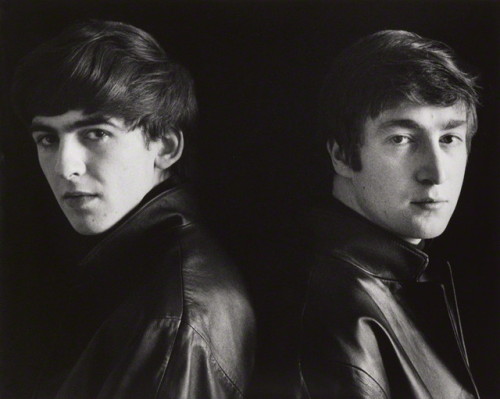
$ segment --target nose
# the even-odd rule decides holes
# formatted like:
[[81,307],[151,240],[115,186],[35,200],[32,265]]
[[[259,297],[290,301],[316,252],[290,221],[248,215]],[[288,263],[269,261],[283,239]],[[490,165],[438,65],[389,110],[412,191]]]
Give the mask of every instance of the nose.
[[438,185],[443,183],[447,178],[445,163],[445,154],[438,144],[429,143],[429,144],[422,147],[419,154],[420,158],[416,174],[417,181],[425,185]]
[[68,180],[81,176],[86,172],[85,155],[84,148],[75,140],[68,139],[60,141],[56,161],[55,170],[58,176]]

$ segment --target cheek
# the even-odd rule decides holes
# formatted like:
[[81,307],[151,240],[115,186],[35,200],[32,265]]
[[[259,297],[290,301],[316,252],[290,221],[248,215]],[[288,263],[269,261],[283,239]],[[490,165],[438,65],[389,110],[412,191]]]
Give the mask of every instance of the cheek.
[[451,182],[451,186],[450,191],[452,191],[455,195],[455,201],[457,201],[461,191],[463,185],[465,174],[465,166],[460,164],[455,166],[453,170],[451,171],[452,175]]
[[384,196],[388,192],[396,191],[402,185],[404,180],[402,174],[403,167],[399,164],[393,164],[388,162],[377,160],[363,165],[364,170],[362,172],[360,177],[361,189],[366,193],[370,193],[376,197]]
[[450,180],[456,185],[461,185],[464,179],[466,169],[467,161],[467,156],[465,155],[449,163],[449,168],[448,175],[450,176]]
[[130,201],[135,201],[137,196],[141,196],[145,190],[149,189],[148,185],[150,180],[148,170],[149,172],[149,165],[144,158],[128,158],[122,157],[119,159],[115,159],[114,162],[102,165],[101,171],[107,175],[105,176],[101,175],[101,177],[105,178],[107,185],[113,187],[113,191],[120,193],[120,195],[126,199],[130,198]]
[[399,209],[410,191],[409,180],[405,167],[399,162],[391,162],[387,159],[376,159],[369,163],[364,164],[357,185],[358,199],[363,202],[365,207],[378,214],[387,217],[395,209]]
[[38,155],[39,164],[42,171],[49,184],[51,184],[54,179],[55,172],[54,169],[54,163],[51,157],[42,155]]

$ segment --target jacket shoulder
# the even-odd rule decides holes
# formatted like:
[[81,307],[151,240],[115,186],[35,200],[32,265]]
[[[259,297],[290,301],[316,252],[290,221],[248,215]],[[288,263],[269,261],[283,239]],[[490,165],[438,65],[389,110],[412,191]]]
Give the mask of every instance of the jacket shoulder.
[[[366,273],[348,260],[341,257],[332,257],[327,259],[321,259],[311,268],[306,300],[302,317],[301,358],[301,368],[308,385],[337,389],[344,394],[366,390],[371,394],[363,397],[383,398],[386,378],[383,367],[377,364],[380,360],[379,343],[387,338],[384,310],[380,307],[380,301],[391,300],[390,288],[384,282]],[[326,381],[343,383],[335,387]],[[330,370],[325,374],[315,372],[318,370]]]
[[191,224],[183,227],[178,239],[180,269],[182,284],[182,308],[181,331],[193,333],[200,339],[213,360],[213,365],[220,370],[221,378],[232,383],[241,389],[246,386],[253,366],[253,358],[255,334],[255,319],[248,295],[238,269],[232,260],[203,226],[196,224]]
[[226,398],[243,398],[247,382],[238,375],[237,370],[228,368],[226,364],[221,364],[221,355],[215,352],[213,346],[196,328],[182,320],[175,335],[175,343],[170,354],[169,360],[162,376],[158,391],[158,397],[164,397],[180,399],[205,398],[221,399]]
[[391,284],[384,280],[373,276],[368,273],[353,260],[341,253],[326,258],[317,259],[315,263],[310,269],[307,290],[306,309],[338,317],[349,314],[354,317],[381,317],[380,308],[377,304],[376,298],[391,298]]

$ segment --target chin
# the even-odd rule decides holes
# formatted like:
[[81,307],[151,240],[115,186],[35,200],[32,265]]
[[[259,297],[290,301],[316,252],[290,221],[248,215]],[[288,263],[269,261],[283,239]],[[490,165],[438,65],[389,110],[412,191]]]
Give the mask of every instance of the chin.
[[80,221],[74,222],[70,221],[70,223],[75,231],[80,234],[88,236],[92,235],[96,235],[104,232],[108,230],[110,228],[108,227],[91,223],[83,223]]
[[78,233],[82,235],[88,236],[95,235],[99,234],[105,231],[103,228],[103,230],[99,229],[84,227],[77,226],[79,227],[77,227],[73,226],[74,230]]
[[441,235],[444,231],[446,227],[446,225],[444,226],[437,226],[430,228],[429,227],[417,229],[414,230],[412,235],[410,236],[420,239],[432,239],[437,237]]

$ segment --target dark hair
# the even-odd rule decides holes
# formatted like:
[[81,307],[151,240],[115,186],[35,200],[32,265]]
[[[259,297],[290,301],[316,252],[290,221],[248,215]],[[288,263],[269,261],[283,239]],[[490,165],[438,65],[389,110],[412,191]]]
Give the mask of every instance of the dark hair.
[[185,136],[192,127],[197,111],[193,80],[186,69],[170,59],[152,36],[136,27],[121,22],[92,20],[70,26],[58,36],[35,49],[22,60],[16,71],[12,88],[13,105],[18,116],[28,125],[36,115],[58,115],[71,110],[81,110],[85,112],[122,117],[131,128],[142,127],[148,140],[156,140],[170,130],[182,131]]
[[424,38],[414,33],[403,31],[386,30],[375,33],[362,39],[341,53],[335,61],[325,82],[321,93],[319,122],[321,132],[329,142],[337,142],[342,151],[345,161],[355,170],[361,170],[359,150],[363,143],[363,126],[368,117],[375,118],[382,112],[395,106],[404,101],[420,104],[451,106],[458,103],[463,103],[467,109],[468,131],[468,148],[471,139],[477,129],[476,107],[478,100],[474,78],[458,68],[453,50],[443,43]]

